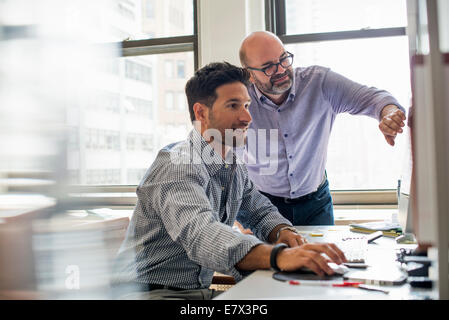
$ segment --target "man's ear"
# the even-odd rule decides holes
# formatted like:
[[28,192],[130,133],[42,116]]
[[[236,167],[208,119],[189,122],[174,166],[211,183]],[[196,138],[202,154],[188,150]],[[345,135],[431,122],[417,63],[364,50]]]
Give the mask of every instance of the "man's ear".
[[249,79],[251,83],[255,84],[253,83],[255,83],[255,79],[253,73],[254,75],[253,71],[252,71],[248,69],[246,70],[248,70],[250,75],[250,79]]
[[195,118],[196,120],[202,122],[200,123],[204,123],[207,118],[208,120],[208,116],[209,108],[205,105],[201,103],[198,102],[193,105],[193,109],[195,116]]

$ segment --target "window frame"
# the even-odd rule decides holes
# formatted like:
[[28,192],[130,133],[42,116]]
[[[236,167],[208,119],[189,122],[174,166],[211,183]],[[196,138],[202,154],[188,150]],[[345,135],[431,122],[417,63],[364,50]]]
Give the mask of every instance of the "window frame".
[[[286,0],[265,0],[265,26],[266,30],[276,34],[284,44],[292,44],[329,41],[338,40],[348,40],[370,38],[402,36],[407,36],[407,27],[396,27],[342,31],[298,34],[286,34],[287,27],[286,10]],[[341,206],[352,206],[357,205],[394,208],[397,207],[397,189],[370,189],[368,190],[331,190],[334,205]]]
[[[323,41],[394,36],[406,36],[406,27],[385,28],[379,29],[345,31],[307,34],[298,34],[286,35],[286,26],[285,0],[265,0],[265,20],[266,30],[274,33],[286,44],[306,42]],[[193,0],[193,16],[194,20],[193,27],[193,35],[180,36],[135,40],[125,40],[119,43],[121,50],[120,57],[194,51],[194,70],[198,69],[199,64],[198,15],[199,0]],[[68,186],[69,198],[72,206],[83,208],[104,207],[124,208],[128,209],[134,207],[137,201],[136,191],[137,185],[77,185],[73,184]],[[369,190],[331,190],[335,208],[358,208],[362,209],[385,208],[392,209],[397,208],[397,189],[371,189]]]
[[[118,58],[147,55],[164,54],[187,52],[192,52],[194,61],[194,71],[198,69],[199,64],[198,35],[198,14],[199,0],[191,0],[193,5],[193,34],[189,35],[153,38],[134,40],[127,39],[117,42],[110,42],[99,45],[106,47],[119,48],[119,53]],[[126,190],[118,192],[126,192],[130,188],[134,188],[134,194],[136,185],[94,185],[72,184],[68,184],[68,191],[70,194],[74,190],[86,190],[90,191],[81,196],[84,202],[85,197],[89,198],[89,193],[110,193],[111,188],[114,190]],[[172,60],[173,66],[173,72],[172,79],[177,77],[176,63]],[[173,106],[175,106],[176,95],[172,91],[173,99]],[[105,203],[113,204],[115,201],[105,201]],[[82,194],[78,194],[75,198],[78,198]],[[177,110],[175,108],[168,111]]]
[[336,40],[344,40],[381,37],[406,36],[406,27],[393,27],[387,28],[367,29],[329,32],[302,34],[286,34],[286,11],[285,0],[265,0],[265,22],[266,30],[272,32],[278,36],[284,44],[291,44],[307,42],[329,41]]

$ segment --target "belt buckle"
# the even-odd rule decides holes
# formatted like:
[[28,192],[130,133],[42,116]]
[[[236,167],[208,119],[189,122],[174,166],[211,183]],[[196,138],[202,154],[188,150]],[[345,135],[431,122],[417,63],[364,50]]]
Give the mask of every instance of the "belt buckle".
[[284,198],[284,203],[289,204],[295,203],[295,200],[297,199]]

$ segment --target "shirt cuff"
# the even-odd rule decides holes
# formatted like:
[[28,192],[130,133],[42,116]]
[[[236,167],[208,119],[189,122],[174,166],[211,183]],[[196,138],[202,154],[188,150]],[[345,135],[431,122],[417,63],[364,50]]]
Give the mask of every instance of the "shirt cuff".
[[237,250],[234,250],[234,254],[230,255],[230,259],[229,263],[230,269],[224,271],[224,273],[232,275],[237,282],[241,280],[252,271],[244,270],[240,270],[235,267],[236,263],[237,264],[249,253],[251,249],[258,245],[263,243],[262,241],[251,235],[242,235],[238,240],[238,244],[229,243],[229,247],[233,247],[237,245]]
[[387,100],[385,101],[381,101],[378,105],[376,109],[376,115],[378,120],[381,121],[381,113],[384,107],[385,107],[388,105],[393,105],[397,106],[400,110],[406,114],[406,110],[395,100]]

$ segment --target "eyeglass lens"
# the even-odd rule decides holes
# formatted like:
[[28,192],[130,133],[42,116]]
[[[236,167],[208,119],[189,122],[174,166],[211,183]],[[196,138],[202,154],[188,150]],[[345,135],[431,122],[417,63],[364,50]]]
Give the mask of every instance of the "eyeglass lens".
[[266,75],[269,76],[270,76],[276,73],[278,69],[278,65],[280,64],[281,66],[285,68],[289,67],[292,63],[293,60],[292,55],[285,56],[287,57],[282,58],[278,64],[273,64],[269,66],[264,70]]

